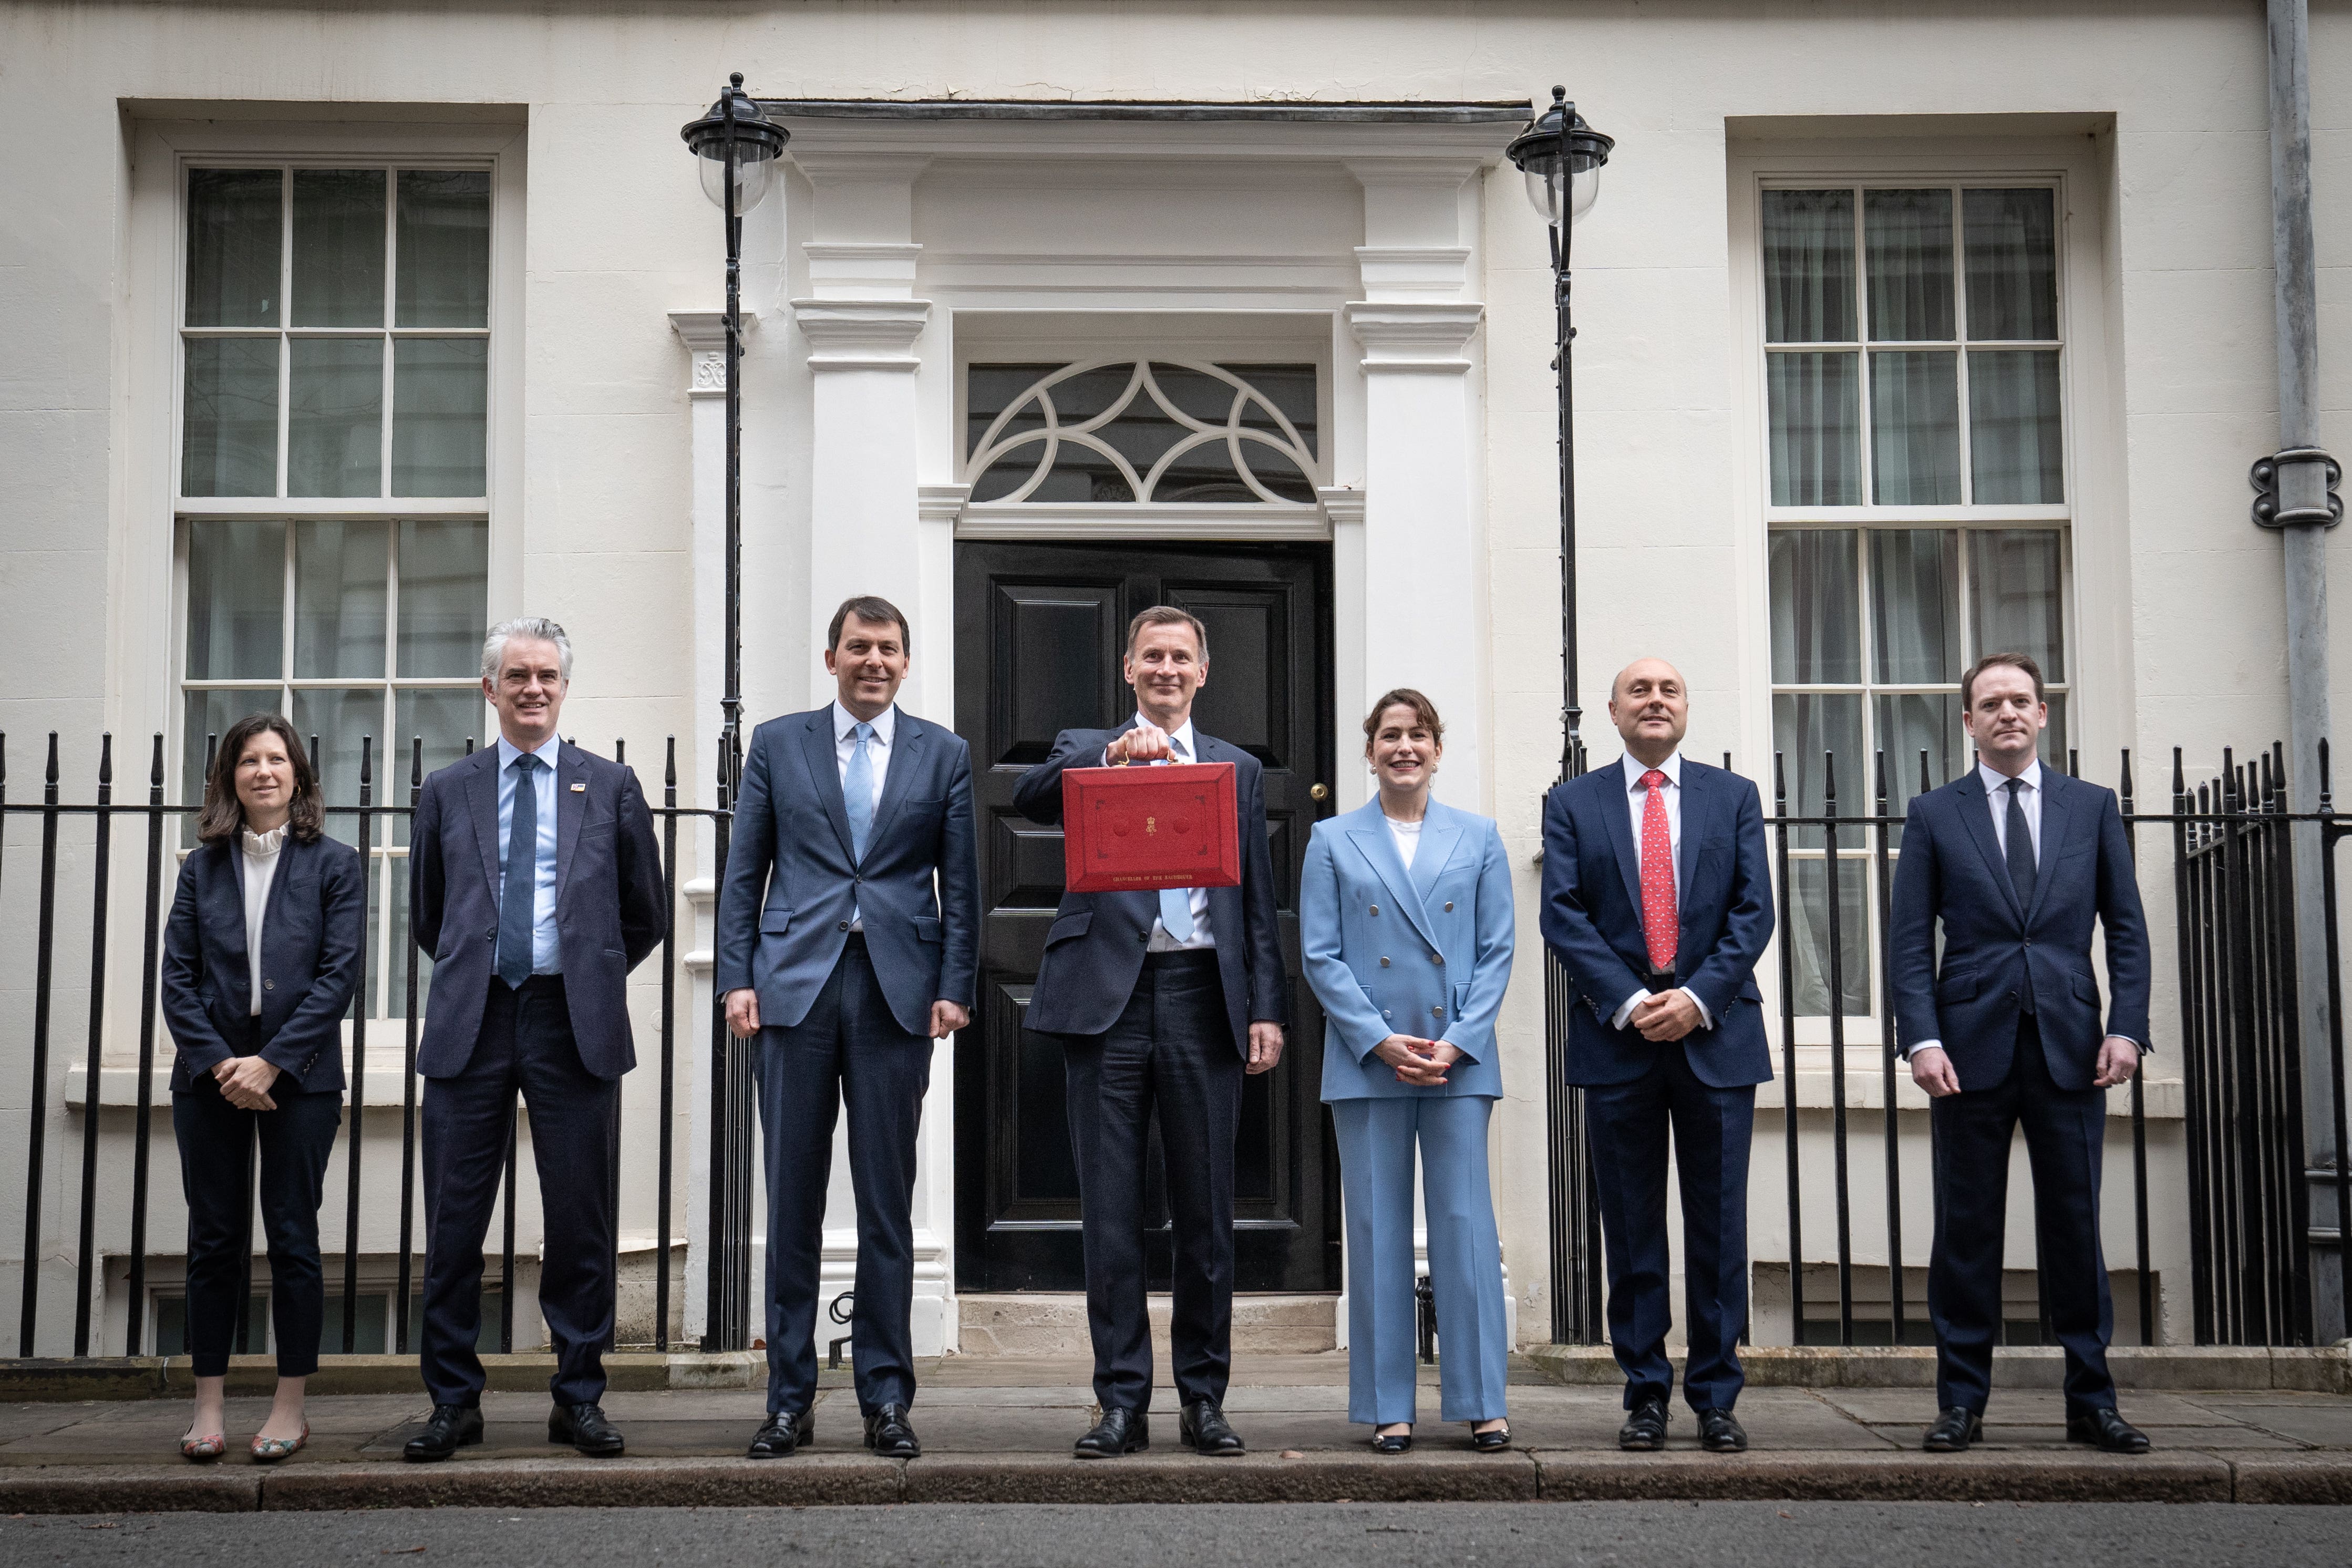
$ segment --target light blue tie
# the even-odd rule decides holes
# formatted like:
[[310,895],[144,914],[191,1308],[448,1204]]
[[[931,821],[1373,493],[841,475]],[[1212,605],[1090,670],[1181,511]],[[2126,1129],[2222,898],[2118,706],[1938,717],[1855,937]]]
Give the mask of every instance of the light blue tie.
[[854,726],[856,741],[845,772],[843,784],[852,833],[854,855],[862,863],[870,832],[873,815],[873,772],[868,742],[874,732],[872,723],[860,721]]
[[[1159,895],[1160,922],[1171,939],[1180,944],[1189,942],[1194,934],[1189,889],[1163,889]],[[1171,741],[1171,761],[1181,761],[1181,754],[1172,735]]]

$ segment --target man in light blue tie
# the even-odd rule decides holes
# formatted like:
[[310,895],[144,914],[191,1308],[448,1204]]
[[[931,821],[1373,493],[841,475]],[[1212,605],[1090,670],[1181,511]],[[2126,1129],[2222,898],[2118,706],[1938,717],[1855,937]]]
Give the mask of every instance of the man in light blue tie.
[[887,601],[869,596],[847,600],[832,619],[824,658],[838,692],[833,703],[762,723],[751,737],[719,907],[716,976],[732,1031],[753,1047],[769,1203],[766,1256],[769,1408],[748,1452],[754,1458],[788,1458],[812,1439],[824,1221],[836,1115],[845,1104],[858,1239],[850,1332],[865,1446],[887,1458],[915,1458],[921,1449],[910,1418],[915,1389],[910,1320],[913,1278],[911,1207],[920,1115],[937,1042],[967,1024],[975,999],[979,894],[970,749],[954,732],[898,710],[894,700],[911,666],[910,638],[904,616]]
[[1240,1455],[1244,1445],[1221,1411],[1229,1373],[1234,1258],[1234,1154],[1244,1075],[1273,1071],[1283,1054],[1287,991],[1276,931],[1276,901],[1260,763],[1245,751],[1195,730],[1192,708],[1208,675],[1207,628],[1181,607],[1146,608],[1129,625],[1124,671],[1139,710],[1120,730],[1068,730],[1015,786],[1016,806],[1035,822],[1061,822],[1063,772],[1075,766],[1230,762],[1234,765],[1243,874],[1240,887],[1092,894],[1066,892],[1051,928],[1024,1023],[1063,1047],[1072,1145],[1079,1178],[1084,1255],[1099,1421],[1076,1443],[1078,1458],[1110,1458],[1147,1447],[1153,1373],[1148,1315],[1144,1209],[1152,1119],[1160,1124],[1174,1246],[1171,1334],[1181,1441],[1205,1456]]

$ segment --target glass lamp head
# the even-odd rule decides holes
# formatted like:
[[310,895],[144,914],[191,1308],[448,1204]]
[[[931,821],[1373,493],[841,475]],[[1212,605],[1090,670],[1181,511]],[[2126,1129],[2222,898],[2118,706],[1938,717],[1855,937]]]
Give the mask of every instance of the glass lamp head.
[[730,83],[705,115],[681,128],[681,137],[698,157],[704,191],[716,205],[726,207],[730,172],[735,194],[734,211],[740,216],[759,205],[772,184],[772,168],[789,139],[789,132],[767,120],[755,100],[742,90],[742,74],[732,73]]
[[1553,101],[1507,148],[1507,156],[1523,174],[1531,205],[1555,228],[1581,220],[1596,200],[1600,173],[1614,145],[1613,139],[1592,129],[1566,100],[1564,87],[1554,86]]

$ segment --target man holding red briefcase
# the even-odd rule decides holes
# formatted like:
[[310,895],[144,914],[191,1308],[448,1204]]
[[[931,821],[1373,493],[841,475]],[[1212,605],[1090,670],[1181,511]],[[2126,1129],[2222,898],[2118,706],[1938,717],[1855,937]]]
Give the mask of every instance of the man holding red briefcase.
[[1240,885],[1066,893],[1050,931],[1024,1023],[1064,1046],[1071,1139],[1080,1184],[1085,1268],[1099,1421],[1075,1445],[1078,1458],[1112,1458],[1148,1447],[1152,1375],[1144,1248],[1145,1171],[1152,1111],[1160,1113],[1173,1234],[1172,1359],[1181,1407],[1179,1439],[1203,1455],[1239,1455],[1244,1446],[1221,1412],[1229,1372],[1234,1278],[1234,1153],[1244,1075],[1271,1071],[1282,1053],[1287,994],[1276,932],[1276,902],[1259,763],[1240,748],[1194,731],[1191,709],[1209,673],[1205,627],[1188,612],[1163,605],[1142,611],[1129,626],[1123,676],[1135,691],[1139,712],[1119,730],[1067,730],[1015,788],[1018,809],[1042,825],[1063,823],[1066,772],[1135,764],[1226,763],[1232,768]]

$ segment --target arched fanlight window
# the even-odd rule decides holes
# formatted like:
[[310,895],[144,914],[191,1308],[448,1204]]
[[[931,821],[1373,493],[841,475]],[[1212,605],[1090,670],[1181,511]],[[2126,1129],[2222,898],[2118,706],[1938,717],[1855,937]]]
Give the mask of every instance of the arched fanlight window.
[[1228,365],[1173,360],[1112,360],[1058,364],[974,363],[967,380],[968,448],[965,473],[972,503],[1175,503],[1242,505],[1313,503],[1316,498],[1317,370],[1311,363]]

